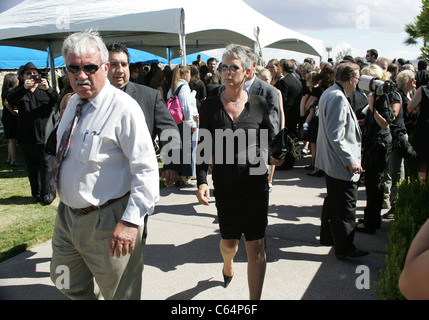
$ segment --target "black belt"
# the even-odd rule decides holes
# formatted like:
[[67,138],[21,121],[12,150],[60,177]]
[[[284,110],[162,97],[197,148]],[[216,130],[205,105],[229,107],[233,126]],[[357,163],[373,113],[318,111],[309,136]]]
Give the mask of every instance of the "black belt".
[[79,213],[86,214],[90,213],[90,212],[104,208],[116,201],[130,194],[130,192],[129,190],[126,194],[118,198],[108,200],[103,204],[99,206],[92,205],[88,207],[84,208],[75,208],[73,209],[79,212]]

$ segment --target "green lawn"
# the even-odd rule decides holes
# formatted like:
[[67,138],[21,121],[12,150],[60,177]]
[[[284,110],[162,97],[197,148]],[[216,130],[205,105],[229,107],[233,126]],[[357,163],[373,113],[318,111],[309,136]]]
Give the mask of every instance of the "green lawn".
[[0,262],[5,260],[36,245],[44,242],[50,239],[52,235],[58,202],[57,198],[50,206],[45,206],[35,203],[31,195],[29,182],[26,174],[25,167],[11,167],[6,163],[7,155],[7,146],[0,146],[0,247]]

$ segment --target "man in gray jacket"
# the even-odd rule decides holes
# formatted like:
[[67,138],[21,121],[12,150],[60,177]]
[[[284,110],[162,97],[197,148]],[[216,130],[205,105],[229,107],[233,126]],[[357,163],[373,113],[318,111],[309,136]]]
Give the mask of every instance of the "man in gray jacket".
[[357,183],[363,170],[361,164],[361,135],[357,119],[347,96],[356,89],[360,76],[360,67],[353,63],[341,63],[336,69],[336,78],[337,82],[323,93],[319,101],[319,124],[317,144],[317,154],[315,166],[319,168],[325,172],[327,192],[322,211],[320,241],[323,245],[334,245],[337,259],[343,259],[347,257],[360,257],[368,254],[370,252],[357,249],[353,244],[354,236],[356,203],[357,199]]

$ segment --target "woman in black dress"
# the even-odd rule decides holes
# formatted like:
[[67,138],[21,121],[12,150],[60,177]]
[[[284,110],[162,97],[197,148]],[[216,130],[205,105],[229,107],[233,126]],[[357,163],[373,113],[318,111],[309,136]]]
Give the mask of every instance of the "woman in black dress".
[[[260,158],[259,148],[260,144],[258,139],[262,129],[268,130],[268,137],[272,139],[274,132],[269,120],[266,100],[260,96],[249,94],[243,90],[243,85],[250,73],[253,66],[253,61],[250,48],[238,45],[231,45],[226,48],[222,61],[222,79],[225,89],[222,93],[205,100],[201,106],[200,119],[200,146],[204,145],[204,133],[209,134],[212,139],[211,150],[197,149],[197,163],[202,162],[198,160],[203,152],[209,152],[208,158],[213,160],[212,175],[221,236],[220,249],[224,262],[223,273],[226,288],[234,275],[233,262],[242,233],[245,237],[245,244],[248,260],[248,280],[250,299],[260,299],[262,291],[266,265],[265,244],[265,231],[268,220],[268,187],[266,162],[258,163],[250,159],[251,149],[257,150]],[[209,166],[207,162],[197,165],[197,174],[198,188],[197,197],[200,203],[208,206],[209,191],[207,176]],[[245,136],[246,144],[244,151],[240,142],[240,138],[231,140],[220,136],[220,131],[226,136]],[[256,132],[256,149],[249,146],[249,137]],[[233,149],[233,163],[227,162],[228,152]],[[240,161],[244,152],[247,156],[245,161]],[[275,159],[271,159],[272,164],[278,163]],[[219,150],[223,150],[223,155],[219,156]],[[203,155],[206,160],[208,155]]]
[[412,145],[417,154],[416,162],[418,177],[423,181],[427,179],[429,169],[428,165],[429,161],[429,85],[424,85],[419,87],[412,99],[407,106],[407,114],[411,114],[415,108],[420,107],[420,110],[413,131],[413,138]]
[[7,162],[12,166],[21,166],[22,164],[17,161],[17,148],[16,144],[17,142],[18,120],[18,111],[11,106],[7,101],[6,98],[8,94],[13,88],[17,87],[19,83],[17,75],[13,73],[5,74],[2,90],[1,96],[3,105],[2,121],[4,128],[4,133],[5,137],[8,141],[8,157]]
[[[319,73],[319,81],[318,85],[313,88],[309,97],[306,103],[305,109],[311,111],[312,117],[309,123],[309,140],[311,148],[312,160],[314,165],[316,154],[316,148],[318,129],[319,124],[318,113],[318,102],[320,98],[324,91],[335,83],[335,72],[334,67],[330,65],[326,65]],[[323,171],[318,168],[314,167],[314,170],[307,175],[318,177],[322,177],[324,175]]]

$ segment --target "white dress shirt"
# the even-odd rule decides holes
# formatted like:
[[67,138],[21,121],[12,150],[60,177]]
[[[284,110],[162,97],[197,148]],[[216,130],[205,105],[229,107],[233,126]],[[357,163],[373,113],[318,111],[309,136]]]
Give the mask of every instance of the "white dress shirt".
[[[58,193],[62,202],[71,208],[84,208],[94,205],[101,205],[111,199],[119,198],[131,190],[129,201],[121,220],[142,226],[145,214],[151,214],[154,210],[155,204],[159,199],[159,171],[152,140],[148,130],[142,110],[136,101],[127,94],[112,86],[106,79],[106,84],[96,97],[92,99],[84,106],[81,118],[77,125],[73,135],[68,153],[61,166],[58,187]],[[76,107],[82,100],[75,94],[70,99],[58,128],[57,135],[58,145],[64,132],[74,115]]]
[[245,91],[249,93],[251,87],[254,82],[256,75],[254,74],[252,78],[252,79],[249,80],[244,83],[243,88]]

